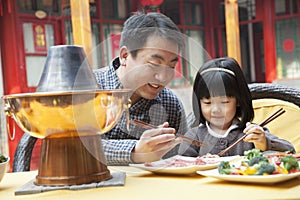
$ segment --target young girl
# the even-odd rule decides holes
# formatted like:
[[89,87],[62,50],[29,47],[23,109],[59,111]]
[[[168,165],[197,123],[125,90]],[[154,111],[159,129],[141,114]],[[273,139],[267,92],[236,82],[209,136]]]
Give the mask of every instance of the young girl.
[[184,142],[180,144],[179,151],[179,155],[192,156],[202,156],[208,154],[217,154],[221,151],[229,146],[245,134],[248,134],[245,139],[227,152],[224,156],[243,155],[244,151],[256,148],[262,151],[270,150],[283,151],[294,150],[293,145],[289,142],[279,138],[269,132],[267,128],[254,124],[250,123],[254,116],[252,104],[251,94],[243,73],[238,63],[232,58],[216,58],[205,63],[200,69],[196,76],[193,88],[193,105],[194,115],[199,126],[193,128],[184,135],[202,141],[208,145],[201,147],[197,147]]

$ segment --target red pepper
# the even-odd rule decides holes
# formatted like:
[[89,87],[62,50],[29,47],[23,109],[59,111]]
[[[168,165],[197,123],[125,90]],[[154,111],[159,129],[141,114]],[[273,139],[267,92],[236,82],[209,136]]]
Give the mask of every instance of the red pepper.
[[241,175],[237,172],[231,172],[230,175]]
[[300,172],[300,170],[296,169],[293,169],[289,171],[289,173],[293,173]]
[[276,161],[275,164],[279,166],[280,166],[281,162],[280,161]]
[[271,174],[275,175],[276,174],[280,174],[280,172],[276,171],[275,171]]

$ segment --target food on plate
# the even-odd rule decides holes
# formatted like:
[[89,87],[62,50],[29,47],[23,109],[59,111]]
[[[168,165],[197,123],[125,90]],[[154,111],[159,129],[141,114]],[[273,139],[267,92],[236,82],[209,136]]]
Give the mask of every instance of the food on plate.
[[278,152],[265,154],[264,156],[268,158],[276,158],[280,159],[282,157],[288,156],[292,156],[298,159],[300,159],[300,153],[296,153],[292,151],[287,151],[285,152]]
[[236,156],[220,157],[212,156],[204,157],[206,156],[198,157],[193,157],[178,155],[165,159],[162,159],[157,161],[137,164],[128,164],[131,166],[158,174],[179,175],[192,175],[196,174],[197,171],[201,171],[213,169],[217,168],[219,163],[222,161],[232,161],[237,160],[242,158],[240,156]]
[[215,164],[219,162],[219,161],[210,157],[211,158],[195,157],[190,157],[178,156],[179,155],[166,159],[161,162],[148,162],[143,164],[147,167],[184,167],[198,165]]
[[238,164],[231,164],[226,161],[222,161],[218,166],[218,170],[219,174],[242,175],[262,175],[283,174],[287,174],[291,173],[300,172],[299,162],[295,156],[290,155],[286,155],[282,157],[269,157],[263,154],[257,149],[253,149],[245,152],[244,151],[245,159]]
[[7,160],[7,158],[5,156],[0,153],[0,163],[6,162]]
[[201,158],[220,158],[220,156],[215,154],[211,154],[209,153],[207,154],[202,156]]
[[280,160],[281,164],[282,162],[284,167],[287,171],[291,172],[289,171],[295,170],[299,170],[299,163],[297,159],[294,158],[296,157],[290,156],[284,156],[286,157],[282,157]]
[[254,157],[250,159],[249,160],[248,164],[249,166],[253,166],[255,164],[264,163],[268,163],[269,160],[267,160],[269,159],[263,156],[257,156],[255,157]]
[[230,174],[234,172],[235,170],[234,166],[230,166],[232,165],[230,163],[226,161],[222,161],[218,166],[218,172],[221,174]]
[[244,157],[245,155],[248,160],[249,160],[253,158],[254,157],[261,157],[263,155],[261,151],[258,149],[254,149],[256,148],[249,150],[248,151],[244,151]]

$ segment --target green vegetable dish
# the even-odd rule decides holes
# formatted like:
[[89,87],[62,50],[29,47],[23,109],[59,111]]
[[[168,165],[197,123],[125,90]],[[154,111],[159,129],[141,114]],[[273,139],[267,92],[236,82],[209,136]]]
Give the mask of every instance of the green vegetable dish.
[[257,149],[252,149],[244,152],[245,159],[241,161],[241,163],[237,165],[230,164],[228,161],[222,161],[218,166],[218,170],[219,174],[232,175],[261,175],[284,174],[288,174],[298,172],[300,172],[299,162],[296,157],[291,155],[287,155],[282,157],[266,157]]
[[0,155],[0,163],[6,162],[7,160],[7,158],[1,154]]

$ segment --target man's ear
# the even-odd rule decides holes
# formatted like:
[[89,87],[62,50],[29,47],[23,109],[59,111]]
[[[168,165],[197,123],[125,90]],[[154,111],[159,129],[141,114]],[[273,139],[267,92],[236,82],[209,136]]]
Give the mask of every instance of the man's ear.
[[126,46],[122,46],[120,49],[120,58],[121,64],[123,60],[126,60],[129,53],[127,47]]

